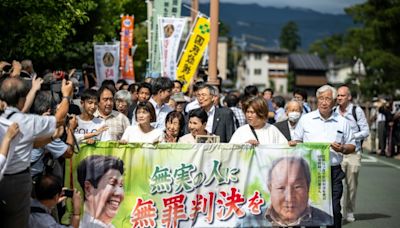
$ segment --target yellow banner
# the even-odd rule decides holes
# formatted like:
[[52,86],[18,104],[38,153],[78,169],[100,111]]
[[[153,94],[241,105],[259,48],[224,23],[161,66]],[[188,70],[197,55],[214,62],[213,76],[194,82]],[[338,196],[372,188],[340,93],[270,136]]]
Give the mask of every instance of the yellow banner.
[[189,39],[179,61],[177,69],[177,79],[185,84],[182,89],[185,93],[186,92],[192,78],[205,51],[210,39],[210,22],[208,18],[202,17],[198,17],[196,21],[195,26],[193,26],[191,34]]

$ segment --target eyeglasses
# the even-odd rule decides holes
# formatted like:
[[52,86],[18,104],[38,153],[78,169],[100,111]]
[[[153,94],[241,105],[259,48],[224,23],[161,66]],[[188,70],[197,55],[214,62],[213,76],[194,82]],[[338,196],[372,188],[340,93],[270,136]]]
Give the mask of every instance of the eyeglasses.
[[333,101],[333,98],[329,97],[319,97],[317,98],[319,102],[325,102],[329,103]]
[[199,94],[196,96],[201,97],[206,97],[211,95],[209,94],[201,93],[203,94]]

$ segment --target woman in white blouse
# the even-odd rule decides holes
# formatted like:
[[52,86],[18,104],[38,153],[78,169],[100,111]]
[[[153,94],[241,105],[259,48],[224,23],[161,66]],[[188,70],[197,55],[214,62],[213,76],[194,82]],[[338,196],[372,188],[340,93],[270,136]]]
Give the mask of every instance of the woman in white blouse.
[[153,106],[150,102],[139,102],[136,108],[135,113],[135,117],[137,124],[128,127],[125,131],[121,139],[121,142],[136,143],[154,143],[162,141],[163,132],[162,130],[153,128],[150,123],[156,121],[156,117],[155,110]]
[[287,144],[288,142],[284,135],[278,130],[275,126],[268,124],[268,107],[264,99],[258,96],[254,96],[246,100],[243,105],[243,109],[248,124],[242,126],[236,130],[231,139],[230,143],[240,144],[244,143],[248,143],[253,145],[264,144]]

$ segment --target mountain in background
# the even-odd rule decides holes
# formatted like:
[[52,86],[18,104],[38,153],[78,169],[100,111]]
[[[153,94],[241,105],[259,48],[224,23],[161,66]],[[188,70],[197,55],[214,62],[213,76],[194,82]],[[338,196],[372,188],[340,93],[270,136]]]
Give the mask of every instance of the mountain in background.
[[[284,8],[265,7],[255,4],[244,4],[220,3],[220,21],[229,26],[230,30],[230,36],[240,38],[244,35],[256,36],[265,39],[265,41],[255,41],[260,44],[270,47],[275,47],[279,45],[279,38],[282,27],[289,21],[293,21],[297,23],[299,30],[299,34],[301,38],[301,49],[308,49],[308,46],[315,41],[334,34],[343,33],[349,28],[356,26],[348,15],[327,14],[314,11],[309,9],[299,8],[292,8],[288,7]],[[209,15],[209,4],[200,4],[199,8],[202,13]],[[182,13],[187,15],[191,12],[186,8],[182,8]]]

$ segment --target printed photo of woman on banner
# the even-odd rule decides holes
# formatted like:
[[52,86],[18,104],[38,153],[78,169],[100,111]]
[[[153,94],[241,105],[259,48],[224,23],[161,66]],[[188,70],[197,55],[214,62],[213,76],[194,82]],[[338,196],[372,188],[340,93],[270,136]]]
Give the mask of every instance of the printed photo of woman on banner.
[[84,214],[79,227],[89,227],[93,228],[98,227],[114,227],[111,223],[118,211],[120,205],[124,199],[123,177],[124,169],[124,164],[122,160],[112,156],[93,155],[87,157],[79,163],[77,171],[78,177],[78,181],[83,191],[84,197]]

